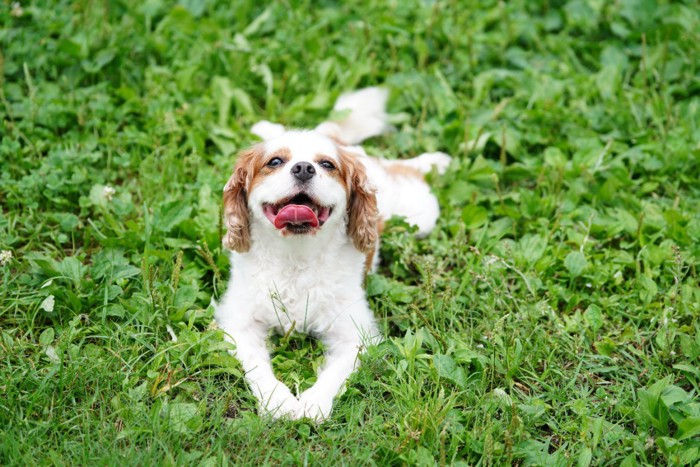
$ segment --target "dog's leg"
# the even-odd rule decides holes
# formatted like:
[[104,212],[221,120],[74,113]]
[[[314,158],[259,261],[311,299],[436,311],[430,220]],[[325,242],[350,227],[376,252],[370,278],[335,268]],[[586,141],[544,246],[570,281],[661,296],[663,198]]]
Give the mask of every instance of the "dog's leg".
[[[326,348],[325,361],[317,376],[317,381],[313,386],[302,393],[299,398],[300,410],[299,418],[306,417],[319,422],[323,421],[329,417],[331,412],[334,398],[340,391],[348,378],[353,372],[359,363],[358,355],[366,346],[376,343],[380,338],[370,311],[364,304],[364,309],[356,315],[348,314],[337,320],[330,331],[321,338]],[[361,325],[358,321],[365,321]]]
[[252,325],[236,326],[238,325],[228,326],[221,326],[227,332],[227,338],[236,345],[236,350],[231,353],[239,360],[243,367],[248,385],[258,400],[260,414],[270,414],[274,418],[288,417],[295,418],[299,412],[299,403],[287,386],[278,380],[274,375],[268,351],[265,344],[266,338],[266,329],[262,326]]
[[356,341],[335,343],[332,349],[325,354],[325,363],[318,375],[317,382],[310,388],[302,393],[299,400],[301,412],[300,417],[307,417],[319,422],[328,418],[332,410],[333,399],[338,393],[347,379],[353,372],[358,361],[358,354],[361,347],[360,343]]

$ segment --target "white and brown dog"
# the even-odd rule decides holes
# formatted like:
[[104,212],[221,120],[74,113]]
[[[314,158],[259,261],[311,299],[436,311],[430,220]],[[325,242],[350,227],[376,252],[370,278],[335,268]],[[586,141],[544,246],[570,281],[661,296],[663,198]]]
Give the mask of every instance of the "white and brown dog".
[[[433,229],[439,214],[439,205],[422,176],[434,167],[442,173],[451,159],[444,153],[427,153],[410,160],[383,160],[370,157],[356,144],[387,129],[385,112],[386,92],[378,88],[370,88],[340,97],[334,109],[350,112],[343,120],[323,123],[312,131],[287,131],[280,125],[262,121],[252,129],[263,141],[239,155],[232,175],[224,189],[225,221],[227,229],[223,244],[231,251],[232,272],[228,288],[216,310],[216,321],[236,346],[235,355],[242,364],[248,384],[259,402],[260,411],[276,417],[307,418],[322,421],[330,415],[334,398],[358,363],[358,353],[364,346],[380,341],[378,328],[363,289],[364,277],[376,262],[381,222],[396,214],[417,226],[419,235],[425,235]],[[316,383],[297,397],[274,375],[266,342],[270,328],[283,334],[293,331],[305,332],[321,340],[325,348],[325,362],[318,374]]]

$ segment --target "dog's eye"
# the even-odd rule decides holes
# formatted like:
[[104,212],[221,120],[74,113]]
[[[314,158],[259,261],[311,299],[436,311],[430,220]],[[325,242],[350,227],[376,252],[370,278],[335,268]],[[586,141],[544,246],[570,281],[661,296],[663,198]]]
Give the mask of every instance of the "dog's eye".
[[272,159],[266,164],[269,167],[277,167],[283,164],[284,162],[281,158],[277,157],[276,157]]
[[334,164],[329,161],[324,161],[326,160],[319,162],[319,165],[325,169],[330,170],[334,170],[335,168]]

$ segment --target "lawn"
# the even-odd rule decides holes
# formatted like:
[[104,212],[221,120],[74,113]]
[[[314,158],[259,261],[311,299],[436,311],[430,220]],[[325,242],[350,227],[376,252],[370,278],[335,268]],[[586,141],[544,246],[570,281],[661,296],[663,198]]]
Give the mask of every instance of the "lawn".
[[[242,464],[694,465],[700,461],[700,9],[696,1],[621,0],[276,2],[191,0],[2,1],[0,11],[0,465],[209,465]],[[400,219],[391,220],[383,234],[380,271],[368,277],[366,290],[387,340],[368,351],[326,424],[260,419],[239,367],[212,321],[215,302],[223,292],[230,265],[221,244],[221,191],[239,151],[257,140],[247,129],[262,118],[297,127],[312,127],[329,116],[334,100],[344,91],[379,84],[391,90],[389,109],[396,132],[366,142],[367,152],[395,159],[440,150],[455,158],[446,175],[430,179],[444,211],[434,233],[418,241]],[[310,337],[272,338],[275,372],[296,392],[311,386],[323,351]]]

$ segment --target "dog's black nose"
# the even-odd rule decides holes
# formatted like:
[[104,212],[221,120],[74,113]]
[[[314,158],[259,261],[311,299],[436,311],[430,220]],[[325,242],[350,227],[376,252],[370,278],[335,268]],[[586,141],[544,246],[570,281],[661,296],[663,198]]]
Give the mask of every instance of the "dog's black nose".
[[292,167],[291,172],[299,181],[304,182],[308,181],[315,175],[316,171],[312,164],[307,162],[298,162]]

